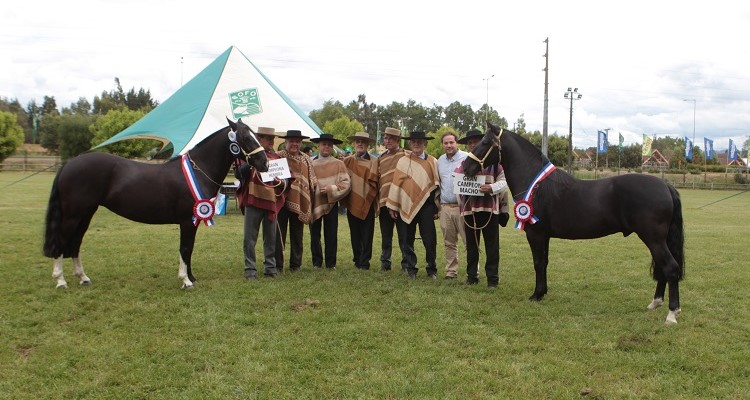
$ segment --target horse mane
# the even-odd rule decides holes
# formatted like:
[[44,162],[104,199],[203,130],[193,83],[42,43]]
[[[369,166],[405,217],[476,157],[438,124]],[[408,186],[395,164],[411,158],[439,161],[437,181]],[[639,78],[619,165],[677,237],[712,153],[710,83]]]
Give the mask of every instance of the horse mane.
[[[575,183],[578,180],[562,169],[556,168],[555,171],[545,180],[555,184],[544,184],[544,182],[538,186],[535,197],[544,198],[556,199],[562,197],[564,191]],[[513,140],[517,147],[521,150],[524,157],[530,160],[537,160],[541,163],[540,168],[550,162],[547,156],[544,155],[539,148],[522,136],[509,130],[505,130],[504,135],[508,134]]]

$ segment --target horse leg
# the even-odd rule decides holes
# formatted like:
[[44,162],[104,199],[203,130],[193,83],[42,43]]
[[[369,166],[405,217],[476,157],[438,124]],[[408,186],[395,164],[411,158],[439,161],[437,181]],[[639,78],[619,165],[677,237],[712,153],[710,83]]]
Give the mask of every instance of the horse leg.
[[677,324],[677,317],[681,312],[679,300],[679,282],[677,279],[669,280],[669,312],[667,317],[665,323],[670,324]]
[[54,259],[53,266],[53,270],[52,277],[57,280],[56,288],[67,288],[67,283],[63,275],[63,256],[61,255]]
[[662,306],[664,301],[663,301],[665,293],[667,283],[666,279],[659,279],[657,282],[656,288],[653,299],[647,307],[648,310],[654,310]]
[[651,310],[655,309],[662,305],[664,301],[664,295],[667,284],[669,285],[669,312],[665,322],[668,324],[677,324],[677,315],[681,312],[679,301],[679,289],[680,267],[670,251],[665,240],[658,243],[653,243],[648,245],[651,252],[653,263],[653,275],[657,282],[654,298],[647,308]]
[[530,246],[532,252],[535,272],[536,276],[536,284],[534,292],[529,298],[530,301],[540,301],[547,293],[547,274],[549,242],[550,237],[548,235],[532,234],[530,228],[527,232],[527,240]]
[[197,228],[190,220],[188,222],[180,224],[180,262],[178,272],[178,278],[183,282],[182,289],[192,289],[195,279],[191,271],[191,257],[194,245]]
[[73,257],[73,261],[75,268],[74,274],[79,278],[79,285],[86,286],[92,284],[90,279],[85,273],[81,261],[80,256],[75,256],[77,257]]

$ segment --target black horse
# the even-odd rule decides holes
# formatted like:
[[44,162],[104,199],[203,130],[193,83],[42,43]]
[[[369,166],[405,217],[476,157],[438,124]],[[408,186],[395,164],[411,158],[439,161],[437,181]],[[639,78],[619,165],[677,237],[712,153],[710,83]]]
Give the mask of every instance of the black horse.
[[547,292],[547,274],[549,238],[576,239],[597,238],[619,232],[626,236],[635,232],[648,248],[652,257],[652,274],[657,283],[653,300],[647,309],[655,309],[663,304],[666,287],[669,283],[669,311],[666,322],[675,323],[680,310],[679,283],[684,273],[684,235],[680,196],[672,186],[655,177],[638,174],[630,174],[603,179],[586,181],[576,179],[566,172],[555,168],[543,154],[527,140],[512,132],[489,124],[486,134],[463,163],[464,174],[474,176],[485,166],[500,162],[504,169],[507,182],[516,204],[514,209],[518,227],[524,229],[532,252],[536,279],[535,291],[528,300],[540,301]]
[[230,125],[210,135],[185,154],[162,164],[148,164],[101,152],[90,152],[71,159],[61,167],[53,181],[47,212],[43,251],[45,256],[54,258],[53,278],[57,279],[57,287],[68,287],[63,275],[63,258],[72,257],[80,284],[89,284],[90,280],[84,273],[79,254],[81,243],[95,212],[101,204],[117,214],[133,221],[150,224],[180,224],[180,263],[178,273],[183,288],[191,288],[195,279],[191,271],[191,257],[198,225],[202,221],[209,224],[214,211],[212,198],[216,195],[234,160],[243,156],[257,171],[264,172],[269,168],[267,158],[252,129],[239,120],[235,123],[227,119]]

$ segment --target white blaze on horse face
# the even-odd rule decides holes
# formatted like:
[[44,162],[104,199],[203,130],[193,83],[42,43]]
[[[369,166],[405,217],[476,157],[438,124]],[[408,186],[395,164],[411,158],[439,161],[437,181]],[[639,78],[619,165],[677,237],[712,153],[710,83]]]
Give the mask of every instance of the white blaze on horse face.
[[183,259],[181,255],[180,258],[178,273],[178,277],[183,283],[182,288],[185,289],[191,289],[193,286],[193,284],[188,277],[187,272],[187,266]]

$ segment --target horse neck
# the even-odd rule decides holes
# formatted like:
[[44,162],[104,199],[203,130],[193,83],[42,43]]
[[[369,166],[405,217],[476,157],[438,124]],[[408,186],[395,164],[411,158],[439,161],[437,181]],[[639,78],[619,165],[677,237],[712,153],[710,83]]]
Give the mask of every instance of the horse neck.
[[502,157],[501,164],[504,170],[506,180],[511,191],[515,195],[520,195],[526,191],[536,176],[548,162],[541,152],[533,146],[530,142],[524,143],[525,139],[515,134],[510,134],[505,131],[501,137]]
[[[227,127],[209,136],[195,147],[189,151],[189,156],[195,164],[203,173],[199,171],[195,171],[196,177],[200,183],[201,187],[212,188],[211,193],[218,191],[217,184],[221,185],[226,177],[234,159],[229,150],[229,140],[227,136],[229,128]],[[208,196],[208,192],[203,194]]]

